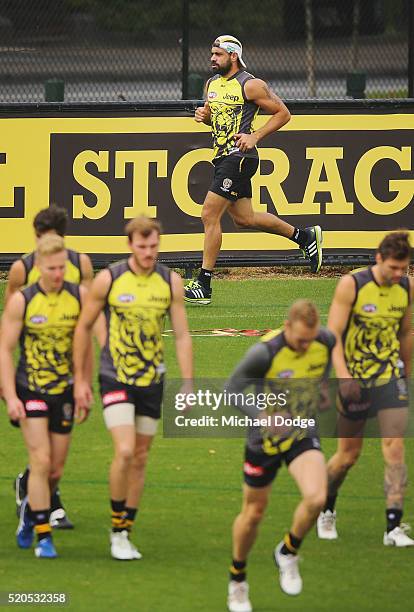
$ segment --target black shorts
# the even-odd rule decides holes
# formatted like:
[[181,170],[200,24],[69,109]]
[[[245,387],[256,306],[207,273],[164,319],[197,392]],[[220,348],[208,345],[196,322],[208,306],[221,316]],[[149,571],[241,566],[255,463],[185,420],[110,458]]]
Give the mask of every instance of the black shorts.
[[275,479],[277,473],[284,461],[287,466],[298,456],[307,451],[315,449],[321,451],[319,438],[315,437],[311,438],[304,438],[298,441],[293,442],[292,446],[285,452],[281,452],[274,455],[268,455],[264,453],[255,453],[246,446],[245,453],[245,459],[243,467],[244,481],[249,487],[259,488],[267,486]]
[[252,194],[251,179],[256,172],[259,164],[259,157],[243,157],[235,154],[221,157],[213,161],[215,168],[213,181],[210,186],[209,190],[234,202],[241,198],[251,198]]
[[[48,418],[48,430],[53,433],[68,434],[72,431],[74,419],[74,407],[73,388],[69,387],[64,393],[57,395],[52,395],[37,393],[18,385],[16,389],[18,398],[23,402],[27,418]],[[19,421],[11,421],[12,425],[19,427]]]
[[352,421],[364,420],[375,417],[380,410],[396,408],[407,408],[409,399],[407,383],[405,378],[394,378],[384,385],[370,388],[362,388],[359,402],[350,401],[342,397],[339,392],[337,399],[337,407],[339,412],[346,418]]
[[115,380],[107,379],[100,377],[99,382],[103,407],[104,409],[114,404],[123,403],[132,403],[135,407],[135,415],[149,416],[154,419],[160,419],[163,394],[164,383],[162,382],[145,387],[141,387],[123,384]]

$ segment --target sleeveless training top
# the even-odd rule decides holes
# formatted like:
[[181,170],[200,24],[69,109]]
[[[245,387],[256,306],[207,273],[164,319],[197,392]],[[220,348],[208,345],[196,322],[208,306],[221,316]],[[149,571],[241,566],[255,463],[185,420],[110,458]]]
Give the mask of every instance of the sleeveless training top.
[[232,154],[249,157],[258,157],[257,148],[242,154],[234,145],[234,136],[238,133],[252,134],[252,123],[258,112],[259,108],[255,103],[247,100],[244,93],[244,86],[247,81],[256,77],[245,71],[239,71],[228,79],[218,75],[211,78],[207,85],[207,100],[210,107],[213,145],[215,159]]
[[137,274],[131,269],[127,260],[109,266],[112,281],[108,294],[105,309],[107,328],[107,339],[101,354],[101,364],[100,373],[102,377],[130,385],[144,387],[160,382],[165,371],[162,332],[165,318],[171,304],[171,271],[158,263],[149,275]]

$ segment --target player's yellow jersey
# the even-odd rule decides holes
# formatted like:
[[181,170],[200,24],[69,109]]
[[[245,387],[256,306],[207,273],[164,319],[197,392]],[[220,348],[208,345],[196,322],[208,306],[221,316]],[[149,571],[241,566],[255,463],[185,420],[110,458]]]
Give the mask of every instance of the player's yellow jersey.
[[[320,400],[320,384],[322,380],[327,378],[331,364],[331,355],[335,342],[335,336],[327,329],[321,328],[319,334],[304,353],[299,352],[290,347],[286,340],[283,330],[275,330],[265,335],[261,340],[266,344],[269,354],[269,366],[264,376],[263,387],[262,391],[268,395],[273,392],[277,396],[283,389],[286,394],[286,406],[281,410],[279,406],[266,408],[267,413],[276,412],[281,412],[293,417],[315,417],[319,408]],[[264,432],[261,450],[270,456],[289,450],[294,442],[310,435],[310,431],[294,429],[288,436],[273,436]],[[289,381],[283,385],[283,381]]]
[[250,134],[253,130],[251,125],[259,110],[256,104],[246,99],[244,91],[244,86],[246,82],[254,77],[246,71],[240,71],[227,79],[219,75],[212,76],[207,85],[207,100],[210,107],[214,158],[236,153],[243,156],[257,157],[258,153],[256,147],[246,153],[241,153],[235,145],[235,134],[240,133]]
[[265,379],[296,378],[322,378],[325,374],[330,365],[331,352],[335,342],[334,335],[326,329],[322,328],[317,337],[310,345],[306,352],[301,353],[291,348],[286,341],[285,336],[282,330],[274,330],[262,337],[261,341],[266,343],[270,354],[271,360]]
[[81,309],[79,285],[65,281],[61,290],[56,293],[45,293],[37,282],[21,290],[26,302],[23,327],[20,337],[20,359],[17,367],[16,378],[18,384],[35,392],[55,395],[63,393],[73,382],[72,353],[73,334]]
[[[82,280],[82,275],[80,261],[80,254],[76,251],[69,249],[67,249],[68,258],[66,264],[66,269],[64,277],[65,281],[77,284],[80,284]],[[40,279],[40,272],[35,263],[35,252],[24,255],[21,259],[25,269],[26,274],[24,286],[28,286],[36,282]]]
[[165,318],[171,304],[171,291],[170,270],[158,263],[150,275],[136,274],[130,267],[128,261],[123,261],[110,266],[112,281],[108,294],[105,309],[105,314],[107,325],[107,340],[101,355],[100,377],[114,379],[125,384],[143,387],[159,383],[165,370],[164,361],[164,349],[162,335]]
[[398,336],[401,321],[410,302],[409,278],[404,276],[398,284],[386,285],[379,285],[373,276],[371,267],[351,272],[356,288],[356,296],[343,338],[344,349],[347,366],[351,375],[355,378],[364,379],[371,379],[374,383],[379,379],[389,379],[396,376],[401,376],[400,344]]

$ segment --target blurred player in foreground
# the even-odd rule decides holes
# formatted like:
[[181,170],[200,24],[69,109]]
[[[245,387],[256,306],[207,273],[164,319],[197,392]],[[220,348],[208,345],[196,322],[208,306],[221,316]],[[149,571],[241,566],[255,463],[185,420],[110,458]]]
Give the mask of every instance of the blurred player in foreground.
[[[302,581],[298,567],[298,551],[307,533],[315,523],[319,513],[326,500],[327,484],[326,465],[315,426],[310,425],[309,429],[290,428],[276,435],[277,428],[268,430],[255,427],[249,427],[245,451],[243,501],[242,508],[233,525],[233,554],[228,591],[228,609],[232,612],[250,612],[252,608],[249,598],[249,591],[246,575],[247,558],[256,538],[259,525],[263,518],[271,491],[274,478],[284,462],[298,487],[302,498],[295,511],[291,528],[274,550],[274,560],[279,569],[280,585],[283,591],[290,595],[298,595],[302,589]],[[314,415],[320,408],[322,383],[328,376],[332,350],[336,339],[331,332],[320,327],[318,312],[313,303],[306,300],[299,300],[292,305],[283,328],[269,333],[257,344],[250,349],[235,370],[227,384],[227,392],[240,393],[249,384],[259,384],[267,394],[273,390],[288,388],[287,401],[284,413],[290,416]],[[248,413],[248,409],[239,405],[240,410]]]
[[[2,330],[0,342],[0,367],[2,388],[10,419],[19,423],[29,455],[30,471],[28,479],[28,496],[22,501],[17,537],[18,547],[31,548],[35,529],[37,536],[35,555],[41,558],[53,558],[57,556],[52,539],[50,522],[51,496],[61,478],[69,449],[74,417],[74,408],[72,378],[72,339],[86,290],[78,285],[64,280],[67,256],[62,236],[46,235],[39,240],[36,253],[36,264],[40,273],[39,281],[22,290],[14,292],[8,301],[2,319]],[[91,376],[91,347],[85,347],[85,367]],[[16,371],[13,360],[13,351],[20,343],[20,358]],[[87,417],[87,409],[77,413],[81,421]]]
[[[15,261],[10,268],[6,290],[5,299],[5,304],[15,292],[38,281],[40,277],[40,272],[36,262],[36,250]],[[47,234],[65,236],[67,228],[67,214],[65,209],[52,204],[50,207],[41,210],[34,218],[33,225],[37,244],[41,237]],[[67,255],[65,275],[64,280],[89,287],[93,277],[92,265],[89,256],[70,249],[67,249]],[[58,529],[72,529],[74,525],[69,519],[65,510],[58,486],[52,493],[50,522],[52,527]],[[19,516],[21,503],[27,494],[27,484],[29,473],[28,466],[24,472],[19,473],[14,482],[14,487],[16,499],[16,508]]]
[[140,559],[141,555],[131,542],[129,536],[142,495],[148,454],[160,420],[165,367],[162,334],[165,317],[169,314],[175,335],[177,360],[184,380],[192,380],[192,347],[183,300],[183,284],[178,274],[157,263],[160,237],[160,226],[157,221],[142,216],[132,220],[126,226],[129,247],[132,253],[128,259],[115,264],[100,272],[92,284],[91,292],[75,333],[75,397],[80,406],[87,407],[92,397],[84,359],[85,349],[89,342],[92,328],[99,314],[104,311],[107,324],[106,342],[101,354],[100,371],[100,385],[105,423],[112,436],[114,455],[109,475],[112,516],[111,553],[113,558],[123,560]]
[[384,488],[386,499],[386,528],[383,538],[384,545],[402,547],[414,545],[414,540],[407,535],[408,527],[401,523],[404,499],[407,483],[407,466],[405,462],[403,438],[407,423],[409,402],[407,381],[410,377],[413,344],[411,303],[414,287],[413,279],[408,277],[407,273],[412,254],[407,232],[395,232],[386,236],[379,245],[375,265],[343,276],[338,284],[329,313],[328,327],[334,332],[338,340],[332,357],[337,377],[340,381],[338,404],[338,449],[328,463],[329,486],[327,503],[318,520],[318,536],[323,539],[337,539],[335,504],[339,489],[346,477],[349,470],[356,462],[362,449],[364,430],[367,418],[377,417],[382,439],[382,451],[385,463]]

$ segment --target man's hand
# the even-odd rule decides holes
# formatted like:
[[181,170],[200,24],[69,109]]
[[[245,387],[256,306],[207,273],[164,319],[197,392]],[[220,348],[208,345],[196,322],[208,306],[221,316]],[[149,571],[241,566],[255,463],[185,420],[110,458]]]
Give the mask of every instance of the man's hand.
[[90,385],[86,382],[81,381],[75,384],[74,390],[75,408],[75,421],[78,423],[83,423],[88,417],[93,399],[92,391]]
[[239,150],[241,152],[247,152],[253,149],[256,145],[258,141],[258,138],[255,133],[248,134],[239,133],[235,135],[235,145]]
[[185,404],[185,406],[181,411],[182,414],[186,414],[192,410],[193,406],[186,403],[186,397],[188,394],[192,394],[194,393],[193,382],[192,380],[185,380],[181,386],[179,392],[180,396],[184,398],[182,400]]
[[354,402],[358,402],[361,397],[361,389],[358,381],[352,378],[348,378],[344,379],[339,379],[339,392],[341,397],[345,400]]
[[7,410],[10,420],[15,421],[26,418],[26,415],[23,402],[17,397],[7,400]]
[[205,106],[201,106],[203,107],[197,107],[195,111],[195,115],[194,118],[196,122],[204,123],[209,120],[210,115]]
[[[276,413],[278,412],[269,413],[266,410],[260,418],[266,418],[271,417],[270,425],[267,425],[265,429],[268,436],[275,438],[282,438],[287,437],[292,431],[294,429],[292,425],[285,425],[284,422],[287,419],[294,419],[290,413],[284,412]],[[277,416],[279,418],[277,421]]]
[[322,381],[321,384],[320,389],[319,412],[324,412],[328,410],[331,406],[331,401],[329,391],[329,387],[326,381]]

